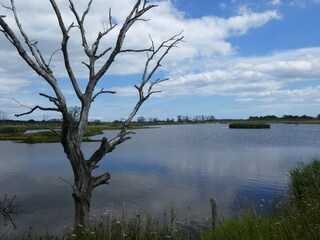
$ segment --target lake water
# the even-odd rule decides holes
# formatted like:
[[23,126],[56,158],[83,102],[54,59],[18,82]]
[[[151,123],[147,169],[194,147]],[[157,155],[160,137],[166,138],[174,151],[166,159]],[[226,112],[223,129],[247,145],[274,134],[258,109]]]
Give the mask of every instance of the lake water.
[[[169,212],[172,205],[178,212],[179,218],[203,219],[210,216],[210,198],[216,199],[219,217],[229,217],[245,198],[261,209],[270,209],[277,195],[284,190],[287,184],[288,171],[299,162],[307,162],[320,153],[320,125],[301,125],[273,124],[270,129],[230,129],[224,124],[206,124],[202,125],[181,125],[137,130],[132,139],[121,145],[100,164],[97,174],[107,169],[111,174],[110,185],[96,188],[92,202],[92,214],[98,216],[109,210],[114,216],[121,215],[124,207],[128,217],[138,210],[143,217],[148,213],[155,217],[161,218],[165,212]],[[17,201],[25,213],[14,217],[18,228],[17,232],[11,231],[13,235],[32,226],[35,231],[61,231],[62,227],[72,225],[73,213],[73,202],[70,186],[59,178],[72,182],[71,169],[60,144],[21,144],[10,142],[0,142],[0,196],[6,194],[17,195]],[[85,155],[89,156],[100,143],[83,143]],[[109,138],[115,135],[117,131],[106,131],[105,135]],[[0,226],[0,233],[11,228]]]

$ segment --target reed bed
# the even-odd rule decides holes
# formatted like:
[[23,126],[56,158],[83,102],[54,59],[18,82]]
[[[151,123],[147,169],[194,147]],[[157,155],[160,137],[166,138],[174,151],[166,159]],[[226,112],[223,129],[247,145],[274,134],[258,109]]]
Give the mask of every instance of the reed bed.
[[206,240],[222,239],[245,240],[250,239],[273,240],[278,240],[285,239],[296,240],[300,239],[313,240],[320,239],[320,159],[315,159],[307,164],[300,164],[289,172],[289,196],[286,202],[282,203],[276,207],[272,213],[264,215],[256,212],[251,208],[244,210],[240,216],[220,222],[216,228],[211,230],[202,232],[201,239]]

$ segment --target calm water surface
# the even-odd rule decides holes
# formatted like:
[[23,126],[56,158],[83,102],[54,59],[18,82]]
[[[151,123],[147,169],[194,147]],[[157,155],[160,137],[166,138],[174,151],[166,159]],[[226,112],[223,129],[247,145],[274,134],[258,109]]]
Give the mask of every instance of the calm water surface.
[[[203,219],[210,215],[209,200],[215,197],[218,207],[219,217],[227,217],[231,215],[244,198],[262,209],[270,209],[277,194],[285,189],[288,171],[299,161],[307,162],[320,153],[320,125],[299,125],[273,124],[271,129],[248,130],[238,129],[230,129],[225,124],[209,124],[207,125],[184,125],[138,130],[132,139],[119,146],[114,152],[108,155],[98,169],[97,174],[107,169],[112,175],[110,185],[97,188],[94,193],[92,204],[92,214],[98,216],[109,210],[114,216],[120,215],[124,206],[129,217],[136,209],[143,215],[150,214],[155,217],[162,217],[165,212],[169,212],[171,206],[178,210],[180,218],[189,217]],[[25,213],[15,217],[18,229],[14,234],[20,231],[26,231],[30,225],[37,231],[60,231],[65,226],[72,225],[73,211],[73,200],[71,196],[71,187],[61,179],[72,182],[71,169],[60,144],[19,144],[11,142],[0,142],[0,197],[4,194],[17,195],[19,202]],[[84,143],[84,152],[88,157],[97,147],[99,143]],[[106,131],[105,135],[110,138],[115,135],[116,131]],[[0,226],[0,233],[10,228]]]

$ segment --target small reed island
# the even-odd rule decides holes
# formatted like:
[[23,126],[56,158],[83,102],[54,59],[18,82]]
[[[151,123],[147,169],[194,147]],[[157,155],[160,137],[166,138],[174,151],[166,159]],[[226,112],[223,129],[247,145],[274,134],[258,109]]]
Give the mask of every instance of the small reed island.
[[270,124],[265,123],[249,122],[234,122],[229,124],[229,128],[238,129],[268,129],[270,128]]

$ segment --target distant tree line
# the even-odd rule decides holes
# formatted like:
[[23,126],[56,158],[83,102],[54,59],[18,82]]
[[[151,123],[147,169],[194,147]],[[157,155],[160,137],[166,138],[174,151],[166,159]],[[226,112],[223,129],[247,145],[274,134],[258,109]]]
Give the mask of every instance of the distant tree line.
[[317,117],[315,117],[304,115],[298,116],[300,115],[283,115],[282,117],[278,117],[274,115],[258,116],[251,116],[250,115],[249,120],[276,120],[280,119],[291,120],[305,120],[320,119],[320,114],[318,114]]
[[[157,117],[151,117],[147,118],[142,116],[137,117],[137,119],[133,122],[142,123],[202,123],[220,121],[212,115],[197,115],[193,116],[183,115],[179,115],[175,118],[160,119]],[[50,119],[47,115],[41,120],[36,120],[32,119],[26,120],[16,120],[10,119],[6,113],[0,111],[0,125],[8,124],[12,125],[25,123],[34,124],[36,123],[39,124],[43,123],[48,124],[61,124],[62,119],[54,118]],[[250,116],[247,120],[307,120],[320,119],[320,113],[316,117],[305,115],[283,115],[281,118],[275,115],[257,116]],[[105,122],[99,119],[95,119],[88,122],[89,125],[99,125],[108,122]],[[76,120],[78,112],[76,108],[70,108],[70,112]],[[112,121],[113,123],[120,124],[126,120],[122,119],[120,120],[116,120]]]
[[215,121],[215,117],[212,115],[197,115],[190,117],[191,116],[186,116],[178,115],[177,118],[177,122],[211,122]]
[[215,121],[215,117],[212,115],[197,115],[195,116],[179,115],[176,117],[176,121],[174,118],[166,118],[165,120],[161,120],[158,118],[157,117],[151,118],[146,119],[145,117],[141,116],[137,118],[136,122],[141,123],[157,123],[161,122],[172,123],[176,122],[179,123],[188,123],[207,122],[211,122]]

